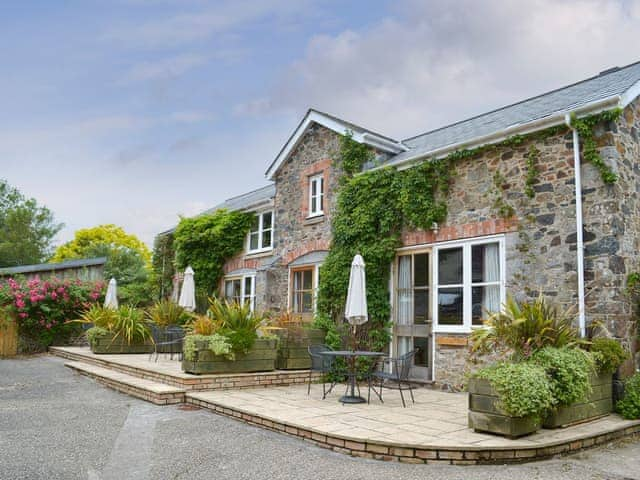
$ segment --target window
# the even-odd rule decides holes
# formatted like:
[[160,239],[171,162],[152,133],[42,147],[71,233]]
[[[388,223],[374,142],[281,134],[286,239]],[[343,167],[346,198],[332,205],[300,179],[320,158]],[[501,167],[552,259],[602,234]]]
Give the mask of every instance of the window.
[[311,266],[291,271],[291,309],[293,313],[300,314],[313,314],[315,301],[315,287],[317,283],[315,266]]
[[249,234],[248,249],[249,252],[261,251],[271,249],[273,244],[273,212],[270,211],[258,214],[254,217],[252,226]]
[[324,211],[324,178],[322,174],[319,174],[309,178],[309,216],[314,216],[323,215]]
[[473,326],[480,326],[488,315],[499,310],[504,299],[503,279],[504,275],[503,259],[504,249],[502,238],[495,240],[480,240],[463,243],[453,243],[436,248],[434,261],[436,266],[434,295],[435,317],[438,331],[467,331]]
[[229,301],[233,301],[237,303],[248,303],[252,312],[255,307],[255,275],[247,275],[242,277],[225,279],[225,285],[224,290],[225,298]]

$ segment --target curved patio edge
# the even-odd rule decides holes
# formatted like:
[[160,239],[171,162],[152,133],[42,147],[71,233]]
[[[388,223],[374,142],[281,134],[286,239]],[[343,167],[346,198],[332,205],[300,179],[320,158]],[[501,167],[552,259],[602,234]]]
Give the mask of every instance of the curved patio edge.
[[351,456],[387,461],[397,461],[405,463],[466,465],[520,463],[547,459],[554,456],[573,453],[627,437],[640,436],[640,421],[623,421],[619,427],[606,428],[591,434],[580,434],[557,441],[550,441],[539,444],[534,447],[517,445],[517,439],[512,446],[476,446],[462,445],[458,447],[450,445],[424,444],[401,443],[364,440],[338,434],[330,434],[319,429],[306,427],[255,413],[227,405],[222,405],[205,398],[204,394],[188,392],[185,397],[186,402],[255,426],[297,437],[320,447]]

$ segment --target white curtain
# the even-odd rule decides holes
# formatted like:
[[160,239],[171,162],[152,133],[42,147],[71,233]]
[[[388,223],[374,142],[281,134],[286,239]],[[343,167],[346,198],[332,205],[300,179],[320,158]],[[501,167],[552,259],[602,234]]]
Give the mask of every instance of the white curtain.
[[[500,282],[499,246],[498,243],[484,245],[483,278],[484,282]],[[483,312],[497,312],[500,308],[500,285],[484,286],[483,303]]]
[[399,256],[398,268],[397,307],[397,323],[400,325],[410,325],[412,322],[412,301],[413,297],[412,293],[411,276],[411,255]]

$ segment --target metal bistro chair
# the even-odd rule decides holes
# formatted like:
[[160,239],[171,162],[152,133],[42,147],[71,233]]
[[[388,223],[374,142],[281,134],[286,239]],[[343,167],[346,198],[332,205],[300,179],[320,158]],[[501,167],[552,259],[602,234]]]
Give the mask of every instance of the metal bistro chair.
[[[180,360],[182,357],[182,343],[185,336],[185,332],[183,328],[179,326],[170,326],[164,329],[162,329],[152,324],[151,329],[152,335],[154,342],[154,352],[150,353],[149,361],[155,353],[155,360],[157,363],[159,353],[169,353],[171,361],[173,358],[174,353],[179,355]],[[158,347],[163,347],[167,345],[169,351],[160,352]]]
[[[395,358],[385,358],[380,360],[377,364],[380,368],[371,372],[369,378],[368,403],[370,400],[371,389],[377,395],[380,401],[384,403],[382,397],[382,388],[388,388],[399,390],[403,406],[406,407],[403,391],[408,390],[411,397],[412,403],[415,403],[413,392],[413,387],[408,379],[411,366],[413,365],[414,358],[419,349],[416,349]],[[392,367],[390,371],[386,368],[388,366]]]
[[330,393],[335,385],[335,382],[332,381],[327,391],[326,388],[326,377],[328,374],[335,373],[334,367],[335,365],[335,358],[333,357],[323,355],[319,352],[334,350],[326,344],[316,344],[308,346],[308,350],[311,360],[311,367],[309,371],[308,384],[308,395],[310,394],[310,390],[312,378],[312,374],[315,372],[319,372],[322,376],[323,394],[323,400],[325,399],[327,394]]

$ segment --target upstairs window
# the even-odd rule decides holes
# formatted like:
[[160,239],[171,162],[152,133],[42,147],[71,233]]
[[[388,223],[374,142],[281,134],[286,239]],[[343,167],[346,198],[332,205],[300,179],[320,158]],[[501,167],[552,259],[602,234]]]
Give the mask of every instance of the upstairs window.
[[248,247],[248,252],[256,252],[271,249],[273,245],[273,212],[270,211],[258,214],[254,217],[249,236]]
[[324,214],[324,178],[323,174],[313,176],[309,178],[309,216],[318,216]]

